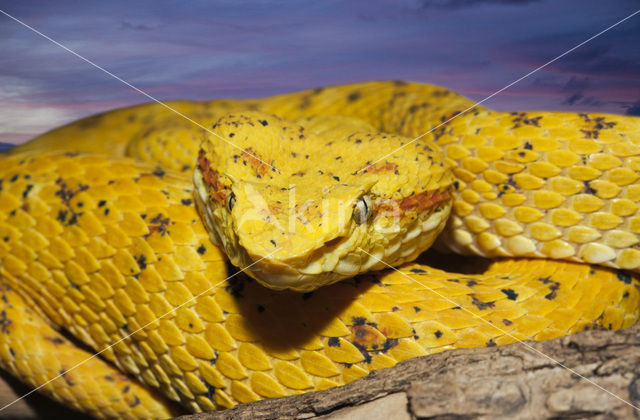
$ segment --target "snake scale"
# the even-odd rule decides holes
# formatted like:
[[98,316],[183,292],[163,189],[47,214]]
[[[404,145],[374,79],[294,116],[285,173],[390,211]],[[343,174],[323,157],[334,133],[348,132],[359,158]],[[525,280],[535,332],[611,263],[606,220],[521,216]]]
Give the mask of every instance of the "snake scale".
[[[640,118],[616,115],[539,112],[497,112],[474,105],[467,99],[438,86],[403,82],[379,81],[314,89],[260,99],[167,102],[193,122],[156,103],[109,111],[50,131],[0,156],[0,366],[15,376],[65,404],[97,417],[164,418],[186,411],[225,409],[241,403],[339,386],[406,359],[454,348],[499,345],[526,339],[544,340],[587,329],[620,329],[637,323],[640,306],[640,183]],[[437,248],[499,259],[490,260],[427,253],[412,263],[434,241]],[[228,277],[227,258],[247,271]],[[448,259],[459,273],[432,267]],[[101,355],[75,367],[97,350]]]

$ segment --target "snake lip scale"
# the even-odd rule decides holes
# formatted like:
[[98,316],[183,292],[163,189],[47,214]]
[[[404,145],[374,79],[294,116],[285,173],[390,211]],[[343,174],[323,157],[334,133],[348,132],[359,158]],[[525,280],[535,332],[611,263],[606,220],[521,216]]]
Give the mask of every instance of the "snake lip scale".
[[[258,99],[170,102],[170,106],[213,132],[198,128],[156,103],[114,110],[60,127],[0,155],[0,367],[68,406],[102,418],[164,418],[190,412],[230,408],[237,404],[339,386],[406,359],[456,348],[500,345],[527,339],[544,340],[588,329],[618,329],[635,325],[640,315],[640,118],[598,113],[535,112],[499,112],[479,107],[439,125],[473,105],[470,100],[438,86],[397,81],[376,81],[313,89]],[[228,263],[249,269],[216,287],[228,277]],[[102,355],[85,362],[92,354],[74,341]]]

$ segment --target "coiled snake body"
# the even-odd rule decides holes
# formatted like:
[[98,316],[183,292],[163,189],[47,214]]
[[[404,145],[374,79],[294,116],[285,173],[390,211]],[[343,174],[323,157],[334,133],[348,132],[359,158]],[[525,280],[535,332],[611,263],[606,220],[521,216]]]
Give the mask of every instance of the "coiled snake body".
[[[617,329],[633,325],[639,316],[640,218],[640,119],[628,116],[538,112],[501,113],[477,107],[440,126],[473,103],[441,87],[401,82],[371,82],[298,92],[256,100],[175,101],[168,105],[214,132],[207,132],[156,103],[116,110],[53,130],[7,153],[0,161],[0,328],[0,366],[35,387],[59,376],[41,389],[56,399],[98,417],[167,417],[177,413],[171,399],[191,411],[222,409],[241,403],[337,386],[409,358],[454,348],[497,345],[525,339],[543,340],[591,328]],[[437,246],[487,257],[509,257],[491,261],[454,261],[458,270],[469,264],[477,274],[459,274],[411,262],[440,234]],[[227,281],[226,256],[258,281],[239,273]],[[101,357],[75,366],[101,349]],[[352,276],[386,266],[399,268]]]

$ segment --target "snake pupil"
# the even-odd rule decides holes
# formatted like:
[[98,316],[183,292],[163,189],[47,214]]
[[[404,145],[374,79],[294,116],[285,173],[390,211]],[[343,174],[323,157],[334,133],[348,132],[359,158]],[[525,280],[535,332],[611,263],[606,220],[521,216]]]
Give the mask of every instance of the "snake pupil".
[[353,213],[353,217],[354,221],[358,224],[362,224],[366,222],[371,214],[371,202],[368,196],[364,196],[357,201]]
[[227,207],[229,211],[232,211],[236,201],[235,195],[233,192],[228,196],[227,201]]

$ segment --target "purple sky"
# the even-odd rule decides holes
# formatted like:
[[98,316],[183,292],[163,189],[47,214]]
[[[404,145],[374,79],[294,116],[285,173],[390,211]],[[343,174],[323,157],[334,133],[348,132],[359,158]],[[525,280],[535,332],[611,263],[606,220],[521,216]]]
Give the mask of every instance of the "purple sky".
[[[255,97],[325,85],[377,79],[400,79],[440,84],[478,101],[640,8],[638,0],[431,0],[311,1],[127,1],[93,2],[0,0],[0,8],[161,100],[227,97]],[[145,97],[8,18],[0,14],[0,142],[20,143],[42,132],[75,119],[113,108],[148,101]],[[524,110],[529,109],[595,111],[640,114],[640,14],[483,104],[497,110]]]

